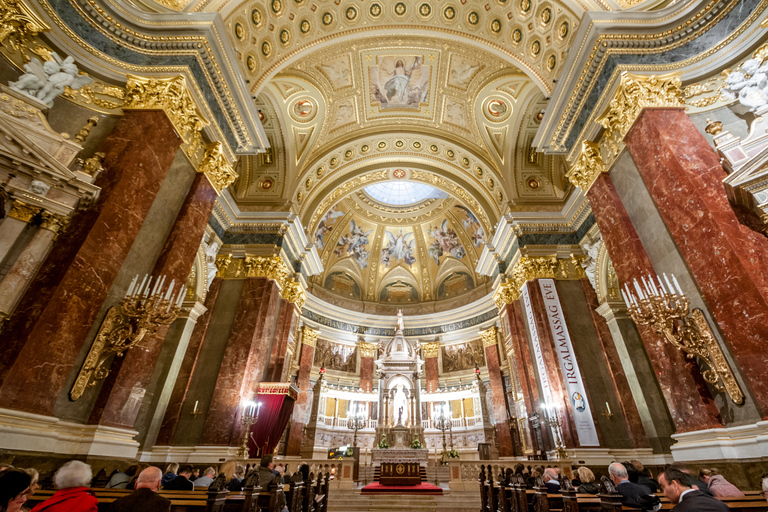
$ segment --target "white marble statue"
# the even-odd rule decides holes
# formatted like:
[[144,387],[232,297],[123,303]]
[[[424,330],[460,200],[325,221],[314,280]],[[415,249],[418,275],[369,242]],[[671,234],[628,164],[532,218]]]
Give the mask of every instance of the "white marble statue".
[[582,245],[586,258],[581,263],[586,275],[592,286],[596,290],[596,280],[597,260],[602,240],[598,239],[593,242],[586,242]]
[[397,317],[396,330],[400,331],[404,330],[404,324],[402,310],[398,310]]
[[205,263],[206,262],[207,273],[206,292],[210,287],[212,282],[216,276],[217,272],[216,259],[220,246],[218,242],[214,241],[208,245],[203,239],[202,243],[206,257]]
[[32,58],[29,63],[24,65],[25,73],[15,82],[9,82],[9,86],[13,89],[33,97],[52,108],[54,99],[63,93],[66,87],[76,90],[94,80],[86,75],[80,75],[72,56],[62,60],[56,53],[52,53],[53,60],[43,63],[36,57]]
[[754,111],[768,104],[768,61],[764,62],[761,58],[754,58],[746,61],[741,65],[739,69],[734,71],[729,74],[725,81],[725,86],[721,92],[721,96],[728,101],[732,101],[736,99],[744,106],[750,110]]

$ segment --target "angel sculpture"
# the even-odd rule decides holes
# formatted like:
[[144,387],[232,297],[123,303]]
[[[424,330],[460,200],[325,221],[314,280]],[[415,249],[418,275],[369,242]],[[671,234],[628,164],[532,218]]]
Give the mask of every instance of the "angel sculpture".
[[36,57],[31,59],[29,63],[24,66],[26,73],[16,82],[10,82],[9,86],[13,89],[38,99],[49,107],[53,107],[53,100],[64,92],[67,87],[76,90],[92,82],[92,78],[85,75],[80,75],[77,67],[74,62],[74,58],[70,56],[63,60],[55,52],[50,54],[54,60],[43,63]]

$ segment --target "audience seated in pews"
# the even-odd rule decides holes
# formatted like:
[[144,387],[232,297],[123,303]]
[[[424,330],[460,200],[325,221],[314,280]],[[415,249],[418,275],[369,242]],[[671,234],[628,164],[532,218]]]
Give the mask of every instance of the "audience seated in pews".
[[146,511],[161,512],[169,512],[171,508],[171,501],[164,497],[155,494],[161,488],[162,472],[158,467],[150,466],[142,471],[139,475],[135,486],[136,490],[129,495],[115,500],[110,506],[109,510],[112,512],[142,512]]
[[193,483],[195,488],[208,488],[213,481],[216,476],[216,469],[213,467],[209,467],[204,470],[203,475],[196,479]]
[[[28,498],[34,495],[40,487],[39,483],[39,473],[36,469],[32,468],[28,468],[23,470],[32,478],[29,485],[29,489],[27,493]],[[28,512],[32,509],[25,506],[21,507],[22,512]]]
[[23,471],[7,467],[0,473],[0,511],[5,512],[19,512],[26,501],[31,482],[31,478],[29,474]]
[[186,465],[181,467],[176,478],[163,487],[164,490],[194,490],[194,483],[189,479],[193,472],[192,466]]
[[237,464],[234,470],[234,474],[230,480],[227,483],[226,488],[231,492],[238,492],[243,490],[243,481],[245,473],[244,466]]
[[691,487],[690,477],[685,473],[671,466],[659,475],[659,481],[663,494],[675,505],[672,512],[725,512],[730,510],[729,506],[710,495]]
[[126,489],[133,478],[137,474],[138,466],[136,465],[130,465],[125,471],[116,473],[111,477],[105,488],[110,489]]
[[744,496],[744,493],[740,491],[737,487],[726,480],[723,475],[721,475],[717,469],[714,468],[710,469],[701,469],[699,472],[699,476],[707,485],[713,496],[718,497],[729,497]]
[[544,484],[547,488],[547,493],[557,494],[561,493],[560,483],[558,480],[557,471],[553,468],[546,468],[543,473],[542,478]]
[[194,482],[200,475],[200,469],[196,468],[194,468],[192,473],[190,477],[189,478],[190,481]]
[[577,488],[577,492],[581,494],[596,494],[600,493],[600,486],[596,481],[594,473],[590,469],[585,466],[581,466],[576,469],[576,474],[580,483],[577,487],[572,481],[572,484]]
[[687,467],[680,464],[674,464],[670,467],[680,471],[688,475],[689,481],[692,488],[699,490],[707,494],[712,495],[711,491],[706,483],[695,476],[691,469]]
[[639,475],[637,480],[635,483],[648,487],[651,492],[654,493],[660,492],[660,488],[658,483],[653,477],[649,469],[645,468],[641,462],[637,460],[633,460],[629,462],[631,462],[638,471]]
[[626,467],[620,463],[616,462],[609,465],[608,469],[611,480],[616,487],[616,491],[622,496],[622,504],[629,507],[640,508],[644,510],[658,510],[660,503],[660,499],[649,492],[649,488],[629,481],[628,473]]
[[161,481],[161,485],[164,486],[166,485],[176,478],[178,473],[179,467],[179,463],[172,463],[167,466],[166,471],[163,476]]
[[77,460],[65,463],[54,475],[54,484],[58,490],[47,500],[33,508],[32,512],[98,512],[98,501],[89,488],[93,475],[89,465]]
[[274,466],[273,459],[272,455],[266,455],[261,458],[259,470],[259,484],[263,489],[267,489],[269,483],[276,479],[276,475],[273,471]]

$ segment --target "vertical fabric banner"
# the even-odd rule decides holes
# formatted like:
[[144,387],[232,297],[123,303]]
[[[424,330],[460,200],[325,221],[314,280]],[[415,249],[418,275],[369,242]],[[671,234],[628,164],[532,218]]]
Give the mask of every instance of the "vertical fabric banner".
[[562,309],[553,279],[538,279],[552,335],[554,340],[563,378],[574,415],[574,421],[581,446],[600,446],[594,422],[586,395],[582,378],[573,348],[572,342],[564,319]]
[[539,336],[535,321],[535,319],[528,289],[527,281],[522,288],[522,292],[528,325],[533,347],[534,356],[538,372],[539,380],[542,390],[542,396],[545,402],[551,401],[552,397],[551,388],[548,379],[546,366],[544,360]]

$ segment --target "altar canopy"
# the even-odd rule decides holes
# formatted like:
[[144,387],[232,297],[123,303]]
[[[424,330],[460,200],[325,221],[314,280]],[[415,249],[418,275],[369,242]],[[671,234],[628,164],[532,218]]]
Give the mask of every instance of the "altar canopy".
[[252,425],[249,440],[249,458],[260,457],[266,454],[272,453],[277,445],[291,415],[298,393],[297,388],[288,383],[265,382],[259,385],[255,401],[262,404],[256,422]]

